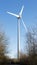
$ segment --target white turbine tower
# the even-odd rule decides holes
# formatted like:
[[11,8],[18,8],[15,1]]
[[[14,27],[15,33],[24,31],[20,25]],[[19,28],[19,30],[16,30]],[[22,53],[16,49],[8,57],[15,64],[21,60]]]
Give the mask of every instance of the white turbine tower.
[[19,15],[12,13],[7,11],[7,13],[14,16],[18,19],[17,30],[17,46],[18,50],[17,48],[18,52],[18,55],[17,53],[19,59],[19,53],[20,41],[20,19],[22,19],[22,22],[27,32],[26,24],[25,26],[24,22],[22,18],[22,15],[24,7],[23,5],[22,8],[19,14]]

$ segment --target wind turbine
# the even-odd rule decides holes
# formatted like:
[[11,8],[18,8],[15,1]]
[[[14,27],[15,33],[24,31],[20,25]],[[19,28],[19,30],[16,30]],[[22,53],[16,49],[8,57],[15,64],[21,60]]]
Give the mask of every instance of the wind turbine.
[[[18,54],[17,53],[19,59],[19,53],[20,41],[20,19],[22,19],[22,15],[24,7],[23,5],[22,8],[19,14],[18,15],[10,12],[8,10],[7,13],[14,16],[18,19],[17,26],[17,42]],[[25,26],[23,19],[22,22],[27,32],[26,24]]]

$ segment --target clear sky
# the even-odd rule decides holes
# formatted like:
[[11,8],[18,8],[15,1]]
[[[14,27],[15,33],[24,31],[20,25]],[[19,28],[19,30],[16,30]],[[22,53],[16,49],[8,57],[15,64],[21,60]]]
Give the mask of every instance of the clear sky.
[[[9,11],[14,13],[17,14],[20,12],[22,5],[24,5],[24,9],[22,17],[24,21],[25,25],[26,23],[27,28],[29,28],[33,26],[37,25],[37,0],[0,0],[0,25],[4,30],[5,31],[7,36],[8,36],[9,40],[9,44],[8,48],[9,52],[9,56],[14,57],[16,57],[17,51],[17,18],[6,13],[6,11]],[[22,53],[25,46],[25,52],[26,54],[26,49],[25,36],[26,31],[23,26],[22,21],[20,25],[21,29],[21,40],[20,38],[21,42],[20,44],[21,48],[20,46],[20,51],[22,51]]]

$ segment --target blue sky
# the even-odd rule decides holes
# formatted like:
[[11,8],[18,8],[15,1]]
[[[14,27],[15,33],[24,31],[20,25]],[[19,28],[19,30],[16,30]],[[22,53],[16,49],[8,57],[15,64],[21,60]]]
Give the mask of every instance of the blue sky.
[[[17,18],[6,13],[6,11],[8,11],[18,14],[20,11],[22,7],[22,5],[24,5],[24,9],[22,17],[24,21],[24,22],[26,25],[28,29],[33,26],[37,25],[37,0],[0,0],[0,27],[2,27],[4,31],[5,31],[7,36],[9,39],[9,44],[8,48],[9,52],[9,56],[14,57],[16,57],[17,51]],[[21,29],[20,27],[21,31],[21,40],[20,38],[21,42],[20,44],[21,48],[20,46],[20,51],[22,51],[22,53],[25,46],[25,54],[26,52],[26,44],[24,40],[25,40],[25,36],[26,30],[24,28],[22,22],[20,25]]]

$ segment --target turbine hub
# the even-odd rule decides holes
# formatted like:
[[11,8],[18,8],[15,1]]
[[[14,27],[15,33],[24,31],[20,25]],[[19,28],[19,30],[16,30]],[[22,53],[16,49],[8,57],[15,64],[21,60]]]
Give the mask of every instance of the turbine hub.
[[18,19],[20,19],[22,17],[19,15]]

